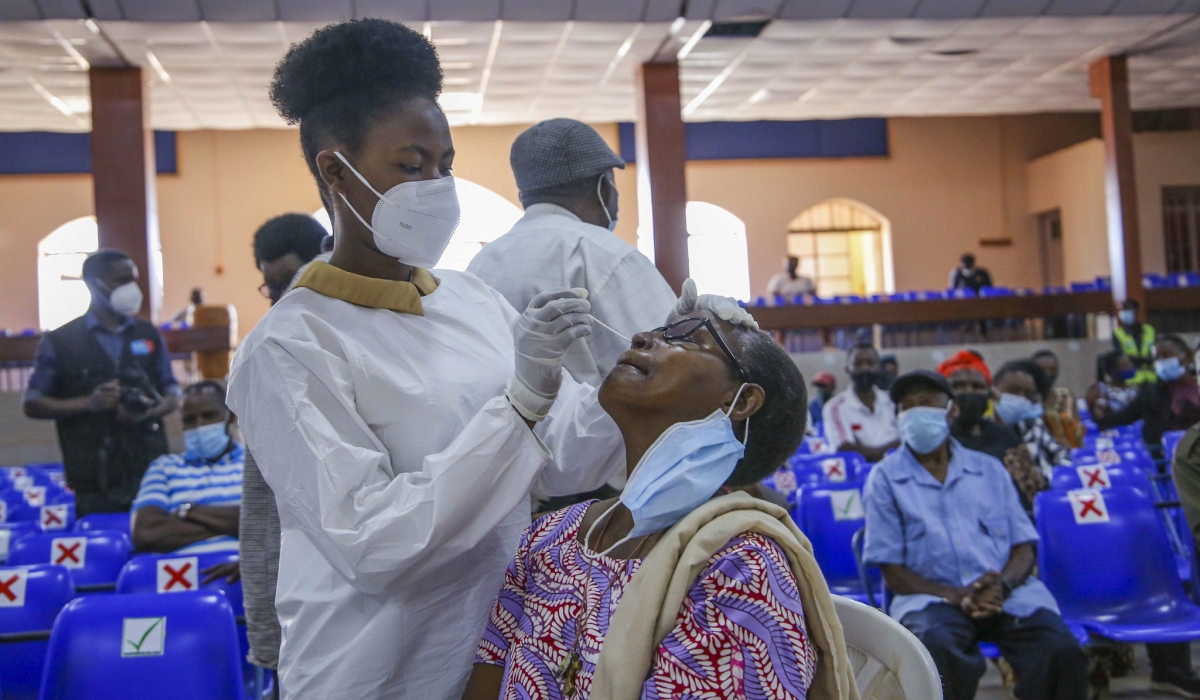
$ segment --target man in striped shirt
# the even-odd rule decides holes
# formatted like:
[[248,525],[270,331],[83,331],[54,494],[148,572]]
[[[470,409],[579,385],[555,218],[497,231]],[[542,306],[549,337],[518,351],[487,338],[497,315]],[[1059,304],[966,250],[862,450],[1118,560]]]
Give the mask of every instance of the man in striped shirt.
[[[186,449],[184,453],[163,455],[152,462],[144,476],[137,496],[133,504],[132,537],[135,549],[144,552],[174,552],[192,554],[214,551],[236,551],[245,451],[228,433],[233,417],[225,405],[225,388],[217,381],[201,381],[187,388],[184,395],[182,417]],[[237,575],[232,570],[225,575]]]

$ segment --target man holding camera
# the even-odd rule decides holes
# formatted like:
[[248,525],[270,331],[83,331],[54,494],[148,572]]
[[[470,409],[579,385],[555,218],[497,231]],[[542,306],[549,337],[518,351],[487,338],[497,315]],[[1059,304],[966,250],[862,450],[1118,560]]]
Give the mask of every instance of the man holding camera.
[[93,298],[86,314],[45,335],[38,346],[35,367],[24,398],[24,412],[29,418],[55,420],[68,484],[75,492],[77,518],[91,513],[128,512],[150,461],[169,451],[161,417],[177,409],[180,389],[172,374],[167,350],[160,332],[150,323],[133,317],[142,306],[142,294],[137,284],[138,270],[126,253],[103,249],[87,257],[81,275]]

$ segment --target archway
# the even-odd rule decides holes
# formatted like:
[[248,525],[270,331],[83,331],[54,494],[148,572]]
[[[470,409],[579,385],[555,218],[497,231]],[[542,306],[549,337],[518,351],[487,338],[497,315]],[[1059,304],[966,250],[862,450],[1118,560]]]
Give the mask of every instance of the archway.
[[[453,237],[438,263],[436,268],[465,271],[468,265],[483,247],[508,231],[523,215],[522,210],[511,202],[495,192],[474,182],[456,177],[455,184],[461,211],[461,219]],[[323,206],[312,215],[332,232],[329,216]]]
[[39,324],[43,330],[53,330],[85,313],[90,303],[90,293],[81,278],[82,266],[88,255],[98,250],[98,229],[94,215],[75,219],[57,228],[38,243],[38,284]]
[[[686,223],[689,235],[688,242],[690,276],[695,280],[701,294],[717,294],[743,300],[751,299],[745,222],[731,212],[717,205],[700,201],[693,201],[686,204]],[[654,261],[653,239],[642,226],[638,229],[638,250]]]
[[800,273],[813,278],[819,296],[864,295],[895,291],[889,221],[870,207],[849,199],[832,199],[813,205],[799,214],[789,224],[787,242],[788,254],[800,257]]

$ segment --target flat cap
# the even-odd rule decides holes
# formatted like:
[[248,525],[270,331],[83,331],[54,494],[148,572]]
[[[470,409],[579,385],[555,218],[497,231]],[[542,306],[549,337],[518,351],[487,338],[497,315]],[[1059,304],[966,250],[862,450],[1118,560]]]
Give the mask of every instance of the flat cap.
[[520,192],[535,191],[606,172],[613,168],[625,168],[625,161],[612,150],[594,128],[576,119],[557,118],[540,122],[520,134],[512,144],[510,162]]
[[935,372],[923,369],[919,369],[902,374],[894,380],[889,390],[890,397],[895,404],[899,404],[902,399],[913,391],[920,389],[930,389],[944,393],[949,397],[953,398],[954,394],[952,387],[946,378]]

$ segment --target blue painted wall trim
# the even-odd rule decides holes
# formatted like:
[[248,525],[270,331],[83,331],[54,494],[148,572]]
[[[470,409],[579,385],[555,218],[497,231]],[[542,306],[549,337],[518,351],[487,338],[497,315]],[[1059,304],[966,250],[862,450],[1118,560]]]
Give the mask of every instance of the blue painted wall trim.
[[[686,151],[688,160],[874,157],[889,155],[887,121],[883,117],[836,120],[719,122],[685,122]],[[636,161],[634,123],[619,123],[620,155],[628,162]]]
[[[90,133],[28,132],[0,132],[0,175],[41,174],[85,174],[91,171]],[[175,174],[177,169],[176,133],[169,131],[155,131],[154,136],[157,173]]]

